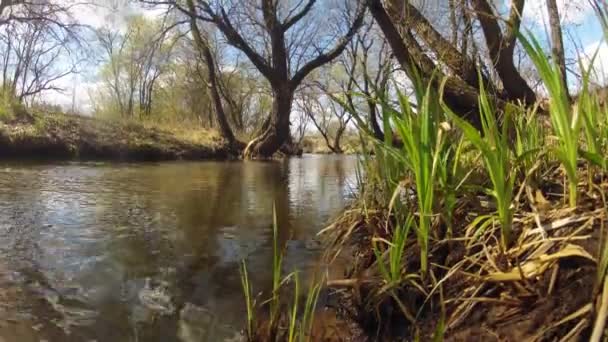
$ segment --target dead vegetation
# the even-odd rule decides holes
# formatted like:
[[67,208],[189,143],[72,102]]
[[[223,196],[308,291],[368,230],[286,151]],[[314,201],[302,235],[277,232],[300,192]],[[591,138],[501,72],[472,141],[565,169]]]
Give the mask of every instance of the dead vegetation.
[[238,151],[232,151],[216,133],[212,131],[182,126],[161,126],[151,123],[141,123],[130,121],[119,122],[80,116],[49,113],[41,114],[30,114],[25,112],[5,117],[0,122],[0,158],[63,159],[126,160],[148,161],[165,160],[182,160],[225,159],[238,155]]
[[[350,210],[338,221],[324,231],[334,241],[330,259],[347,250],[354,262],[352,267],[345,272],[345,279],[328,279],[328,286],[333,288],[341,303],[343,318],[356,323],[365,330],[370,340],[412,340],[416,338],[425,341],[437,339],[452,341],[564,341],[589,340],[595,331],[602,336],[605,322],[606,298],[604,290],[602,247],[605,239],[606,207],[603,196],[608,186],[608,180],[597,174],[594,184],[581,182],[578,187],[582,194],[578,208],[570,208],[561,196],[552,192],[561,188],[562,175],[556,172],[555,177],[547,180],[538,188],[522,183],[512,226],[516,237],[510,249],[503,250],[500,243],[500,226],[491,223],[482,231],[478,230],[479,217],[494,212],[486,196],[459,198],[455,229],[451,238],[435,236],[431,241],[429,253],[430,266],[427,277],[420,276],[417,240],[411,239],[407,242],[401,270],[404,280],[393,290],[379,271],[378,260],[373,252],[372,241],[378,238],[394,241],[394,226],[395,218],[386,210]],[[440,232],[443,224],[438,217],[432,225]]]

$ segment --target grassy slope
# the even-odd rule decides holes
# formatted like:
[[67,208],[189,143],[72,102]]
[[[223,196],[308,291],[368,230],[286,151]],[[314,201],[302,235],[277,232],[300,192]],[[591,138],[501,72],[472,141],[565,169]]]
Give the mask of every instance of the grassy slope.
[[230,151],[215,132],[199,129],[161,127],[133,122],[116,122],[87,117],[59,114],[28,114],[23,113],[16,115],[0,115],[0,158],[90,159],[111,160],[176,160],[223,159],[231,157]]

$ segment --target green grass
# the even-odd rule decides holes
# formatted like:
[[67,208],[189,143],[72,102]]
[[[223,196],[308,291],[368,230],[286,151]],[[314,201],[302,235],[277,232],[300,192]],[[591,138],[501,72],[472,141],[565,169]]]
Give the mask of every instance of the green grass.
[[453,121],[462,131],[466,139],[478,149],[482,156],[486,170],[494,188],[486,190],[495,200],[499,219],[501,226],[501,238],[502,244],[505,249],[509,246],[512,240],[512,223],[513,213],[511,208],[513,195],[513,190],[515,178],[512,171],[512,154],[509,147],[508,134],[510,119],[508,115],[503,119],[501,128],[483,85],[480,88],[479,104],[482,127],[481,133],[469,123],[453,112],[446,104],[442,102],[443,107]]
[[246,337],[250,340],[254,337],[255,315],[255,310],[254,312],[255,303],[252,294],[252,288],[249,280],[248,273],[245,261],[243,260],[241,264],[241,268],[240,271],[242,287],[244,295],[247,314],[246,321],[247,319],[246,328]]
[[545,53],[540,43],[535,37],[530,34],[528,39],[523,35],[519,35],[519,40],[534,64],[549,94],[549,111],[553,132],[556,136],[558,141],[555,147],[555,152],[563,167],[568,178],[569,190],[569,203],[571,207],[575,207],[577,203],[577,192],[578,176],[577,169],[579,145],[579,137],[582,121],[582,116],[578,113],[573,111],[568,99],[568,89],[565,89],[561,79],[561,73],[558,65],[550,60]]
[[[437,95],[430,86],[424,86],[420,80],[414,84],[417,110],[413,108],[408,97],[403,93],[397,90],[397,98],[400,106],[397,110],[385,99],[380,99],[380,104],[382,108],[385,137],[384,144],[380,145],[384,151],[376,154],[378,162],[383,166],[379,169],[389,173],[385,178],[391,180],[385,187],[394,187],[391,204],[396,205],[400,202],[405,202],[406,210],[410,210],[414,207],[407,204],[409,187],[404,187],[400,180],[404,177],[410,177],[414,180],[417,203],[417,213],[418,221],[415,229],[420,247],[420,266],[422,275],[426,274],[428,267],[428,249],[432,226],[435,203],[434,194],[438,179],[437,171],[440,164],[446,166],[442,161],[447,162],[447,158],[442,158],[441,153],[446,151],[443,147],[444,141],[438,118],[441,114],[441,109],[437,100]],[[393,146],[393,127],[403,146],[399,148]],[[408,217],[401,214],[398,218]]]
[[[413,224],[413,217],[411,216],[405,220],[405,223],[399,225],[394,229],[391,241],[376,238],[372,240],[373,249],[377,262],[379,271],[383,278],[387,287],[398,287],[403,282],[404,268],[404,256],[406,244],[408,240],[409,233]],[[381,242],[388,246],[385,253],[385,248],[381,248],[378,244]],[[385,255],[388,255],[388,262],[385,262]]]
[[519,175],[523,177],[530,177],[532,182],[538,183],[540,175],[538,170],[541,166],[536,164],[542,159],[542,155],[544,151],[546,140],[546,133],[542,125],[539,120],[537,106],[527,110],[514,106],[510,106],[507,110],[513,111],[509,116],[513,118],[513,122],[515,127],[515,136],[514,152]]
[[[258,320],[256,313],[259,308],[252,296],[252,289],[245,261],[242,261],[240,276],[247,314],[246,321],[246,338],[250,341],[273,341],[304,342],[311,341],[312,331],[316,309],[324,278],[314,278],[306,292],[302,291],[298,271],[294,271],[284,276],[282,272],[284,250],[279,246],[278,235],[278,226],[276,208],[273,207],[273,236],[272,287],[269,299],[260,304],[269,306],[269,319],[266,325],[268,330],[256,332]],[[281,306],[285,303],[284,292],[285,286],[293,282],[293,293],[292,302],[285,316]],[[284,319],[287,319],[286,333],[281,324]],[[304,305],[300,306],[300,300],[304,294],[306,299]]]
[[298,273],[294,271],[291,275],[294,285],[293,303],[289,313],[288,342],[305,342],[312,341],[314,317],[317,304],[321,289],[322,289],[322,281],[313,281],[310,287],[306,293],[306,300],[303,308],[300,308],[299,300],[301,295],[301,286]]

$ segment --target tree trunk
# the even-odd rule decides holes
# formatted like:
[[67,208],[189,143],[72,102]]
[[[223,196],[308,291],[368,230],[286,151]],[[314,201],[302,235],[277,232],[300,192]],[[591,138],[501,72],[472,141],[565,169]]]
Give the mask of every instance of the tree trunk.
[[513,101],[520,100],[529,105],[535,103],[536,99],[536,95],[515,67],[513,59],[513,55],[516,39],[516,35],[519,30],[521,19],[520,17],[523,10],[525,1],[521,0],[512,1],[511,13],[507,22],[507,31],[504,35],[488,0],[473,0],[473,5],[480,23],[485,40],[487,44],[490,57],[493,62],[493,66],[502,81],[507,99]]
[[287,142],[290,134],[290,114],[293,100],[294,92],[288,84],[280,86],[273,86],[273,100],[272,111],[270,115],[269,121],[261,135],[250,142],[245,150],[244,155],[245,158],[257,157],[264,158],[269,158]]
[[551,33],[552,56],[559,69],[563,88],[565,91],[565,95],[570,102],[570,96],[568,92],[567,74],[565,60],[564,45],[559,13],[556,0],[547,0],[547,6],[550,24]]
[[[203,37],[196,22],[196,18],[192,16],[190,18],[190,26],[194,39],[197,48],[202,55],[206,64],[209,83],[208,87],[210,91],[211,98],[215,108],[216,118],[222,136],[228,143],[231,147],[242,148],[242,143],[238,142],[234,135],[226,116],[222,102],[221,96],[219,90],[219,86],[216,70],[214,58],[208,42]],[[192,0],[188,0],[187,3],[190,11],[195,12],[194,4]]]
[[[418,75],[424,79],[428,80],[430,75],[436,74],[433,80],[436,87],[443,77],[429,57],[425,55],[410,32],[404,32],[404,36],[401,35],[383,6],[380,0],[368,0],[369,7],[373,17],[383,33],[392,50],[394,56],[409,77],[413,79]],[[478,94],[477,90],[458,77],[452,76],[447,76],[445,80],[445,87],[442,95],[445,102],[454,111],[470,122],[478,128],[481,128],[479,117],[478,104]]]
[[332,147],[333,152],[337,154],[341,154],[345,151],[341,148],[341,139],[342,137],[346,127],[342,126],[343,127],[339,127],[334,138],[333,149]]

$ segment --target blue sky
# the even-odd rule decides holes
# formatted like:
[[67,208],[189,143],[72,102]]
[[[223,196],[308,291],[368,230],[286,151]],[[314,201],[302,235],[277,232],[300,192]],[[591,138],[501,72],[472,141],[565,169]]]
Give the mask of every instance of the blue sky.
[[[608,74],[608,46],[604,40],[602,28],[598,19],[593,9],[588,0],[557,0],[558,7],[561,17],[564,30],[564,42],[566,46],[567,58],[574,59],[578,59],[578,55],[583,55],[583,63],[587,68],[589,64],[589,58],[599,49],[598,55],[594,65],[597,75],[594,80],[598,83],[605,84]],[[540,38],[548,38],[548,20],[546,8],[546,2],[543,0],[528,0],[524,12],[524,26],[529,29]],[[509,0],[506,0],[505,5],[508,5]]]
[[[589,4],[588,0],[557,0],[565,31],[565,41],[568,58],[575,58],[581,52],[589,56],[593,54],[596,49],[600,50],[595,66],[600,74],[598,81],[605,84],[604,75],[608,76],[608,47],[603,40],[603,32],[593,10]],[[59,82],[62,87],[66,89],[66,94],[53,93],[48,95],[48,101],[70,107],[72,100],[72,90],[75,89],[77,101],[77,107],[84,111],[90,110],[91,104],[88,94],[99,85],[95,82],[95,75],[97,71],[97,67],[92,66],[85,69],[81,75],[69,76]],[[162,11],[151,11],[126,6],[118,7],[113,10],[102,6],[92,7],[79,7],[75,16],[81,22],[97,28],[110,25],[119,28],[124,27],[124,19],[127,14],[142,13],[147,16],[153,17],[159,15]],[[546,11],[546,4],[544,0],[527,0],[523,16],[524,27],[531,30],[540,38],[547,37],[548,23]],[[510,0],[504,0],[503,4],[507,9],[510,4]]]

